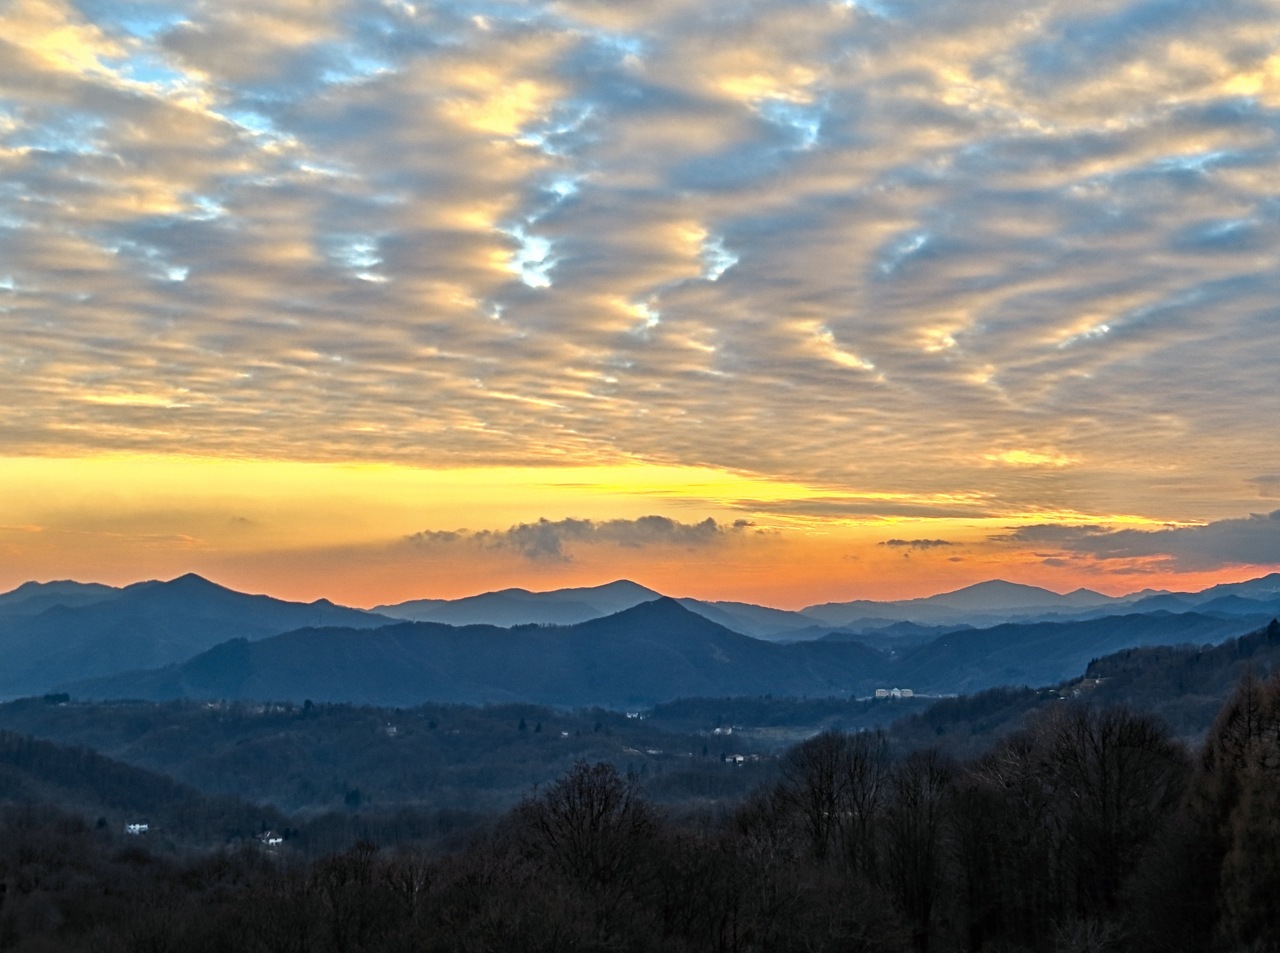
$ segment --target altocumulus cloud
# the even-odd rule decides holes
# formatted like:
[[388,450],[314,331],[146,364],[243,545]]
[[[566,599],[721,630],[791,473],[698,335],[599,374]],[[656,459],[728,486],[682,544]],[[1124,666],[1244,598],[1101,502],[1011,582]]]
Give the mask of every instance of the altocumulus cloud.
[[554,521],[543,518],[535,522],[517,524],[505,530],[422,531],[407,538],[415,545],[434,546],[469,543],[496,549],[513,549],[529,560],[567,561],[573,558],[567,548],[572,544],[600,545],[609,544],[629,548],[641,548],[651,546],[704,547],[716,545],[742,533],[752,525],[748,520],[739,520],[729,524],[719,523],[711,518],[695,523],[683,523],[661,515],[651,515],[633,519],[596,520],[568,518]]
[[[1078,513],[1242,512],[1230,489],[1256,473],[1280,474],[1280,389],[1273,386],[1280,296],[1279,18],[1268,2],[897,0],[893,3],[532,0],[526,3],[404,2],[16,0],[0,5],[0,333],[0,444],[9,453],[47,454],[137,450],[463,465],[671,461],[919,499],[982,492],[1009,513],[1065,498]],[[1177,474],[1154,491],[1151,474]]]
[[1209,570],[1238,565],[1280,565],[1280,509],[1267,514],[1254,514],[1244,518],[1220,520],[1202,526],[1176,527],[1147,531],[1128,529],[1109,531],[1088,527],[1054,526],[1046,525],[1025,527],[993,539],[997,541],[1037,545],[1050,545],[1070,553],[1089,555],[1104,560],[1142,558],[1164,560],[1181,570]]

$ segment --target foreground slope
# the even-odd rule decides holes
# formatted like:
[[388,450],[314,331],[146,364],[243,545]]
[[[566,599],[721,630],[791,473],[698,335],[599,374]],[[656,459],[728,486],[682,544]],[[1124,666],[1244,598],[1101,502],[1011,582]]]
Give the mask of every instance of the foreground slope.
[[282,827],[285,817],[272,808],[252,805],[228,796],[210,796],[167,775],[117,761],[83,747],[62,745],[7,731],[0,731],[0,803],[27,805],[56,805],[59,809],[77,812],[87,818],[103,818],[116,832],[132,821],[149,824],[148,842],[225,842],[234,838],[249,839],[268,827]]

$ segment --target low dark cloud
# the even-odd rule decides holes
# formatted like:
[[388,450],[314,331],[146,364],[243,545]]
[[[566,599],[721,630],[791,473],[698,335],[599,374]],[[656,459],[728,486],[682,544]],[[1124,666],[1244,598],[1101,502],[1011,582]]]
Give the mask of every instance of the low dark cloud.
[[1125,529],[1112,531],[1087,526],[1029,526],[992,539],[996,541],[1023,544],[1053,543],[1066,552],[1050,558],[1062,559],[1069,553],[1083,554],[1104,560],[1135,559],[1156,559],[1167,563],[1170,568],[1185,571],[1202,571],[1241,565],[1280,565],[1280,509],[1267,514],[1252,514],[1247,517],[1215,521],[1202,526],[1172,527],[1156,530]]
[[948,547],[957,545],[951,541],[939,539],[916,539],[912,540],[896,539],[891,539],[882,542],[878,545],[893,548],[904,548],[914,550],[927,550],[942,547]]
[[1280,498],[1280,474],[1264,474],[1252,478],[1248,481],[1256,486],[1260,497],[1270,499]]
[[1104,528],[1093,525],[1039,524],[1021,527],[1013,527],[1006,533],[992,535],[987,538],[994,542],[1021,544],[1047,544],[1066,545],[1090,536],[1101,535],[1109,532]]
[[749,520],[738,520],[731,523],[719,523],[711,517],[696,523],[684,523],[664,516],[651,515],[633,519],[596,520],[570,518],[521,523],[504,530],[422,531],[407,538],[411,543],[428,546],[467,542],[493,549],[512,549],[529,560],[563,562],[573,558],[568,548],[573,544],[608,545],[637,549],[651,546],[704,547],[715,545],[743,532],[753,525]]
[[408,537],[409,542],[424,545],[435,545],[455,543],[467,538],[471,535],[468,531],[460,530],[456,531],[421,531]]

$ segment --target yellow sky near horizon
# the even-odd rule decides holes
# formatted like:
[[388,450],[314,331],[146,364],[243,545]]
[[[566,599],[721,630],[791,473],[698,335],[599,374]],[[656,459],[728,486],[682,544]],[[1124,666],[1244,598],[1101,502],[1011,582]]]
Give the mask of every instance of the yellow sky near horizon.
[[[972,516],[877,515],[886,502],[936,506],[938,499],[885,499],[707,469],[667,466],[420,469],[386,464],[320,463],[120,454],[86,458],[0,458],[0,591],[27,581],[69,577],[117,585],[197,571],[233,588],[304,600],[323,597],[365,607],[417,598],[454,598],[513,585],[539,590],[629,578],[668,594],[753,602],[791,608],[828,600],[911,598],[999,577],[1063,590],[1087,585],[1113,594],[1173,583],[1189,588],[1242,577],[1241,570],[1186,573],[1144,571],[1142,559],[1106,564],[1083,558],[1073,567],[1047,569],[1037,555],[999,538],[1018,526],[1080,526],[1088,518],[1073,512],[992,512],[983,500],[947,501],[957,510],[972,504]],[[1158,529],[1162,524],[1138,517],[1112,516],[1096,525],[1110,529]]]

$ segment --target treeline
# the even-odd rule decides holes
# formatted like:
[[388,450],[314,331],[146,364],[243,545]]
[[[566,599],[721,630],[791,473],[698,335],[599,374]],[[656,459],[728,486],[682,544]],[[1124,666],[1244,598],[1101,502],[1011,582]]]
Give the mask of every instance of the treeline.
[[80,703],[60,694],[0,704],[0,729],[28,734],[64,745],[87,746],[106,756],[146,770],[163,773],[210,796],[234,796],[295,815],[336,811],[385,812],[403,809],[501,812],[516,804],[529,789],[551,784],[577,761],[606,761],[642,779],[651,798],[668,803],[721,798],[740,799],[766,776],[767,762],[728,763],[727,756],[764,754],[763,746],[742,735],[725,737],[694,729],[669,729],[656,722],[602,709],[565,711],[525,704],[480,707],[431,703],[409,709],[377,708],[340,704],[290,704],[246,702]]
[[1039,713],[980,757],[961,762],[934,748],[895,758],[884,733],[822,733],[787,752],[776,778],[732,810],[674,817],[643,796],[638,783],[608,764],[583,762],[459,847],[428,849],[366,841],[308,860],[285,844],[217,852],[192,859],[151,855],[132,839],[48,810],[10,807],[0,815],[0,949],[244,951],[675,951],[862,951],[866,953],[1135,951],[1264,951],[1277,949],[1280,930],[1280,679],[1242,681],[1194,756],[1156,718],[1127,710],[1061,703]]

